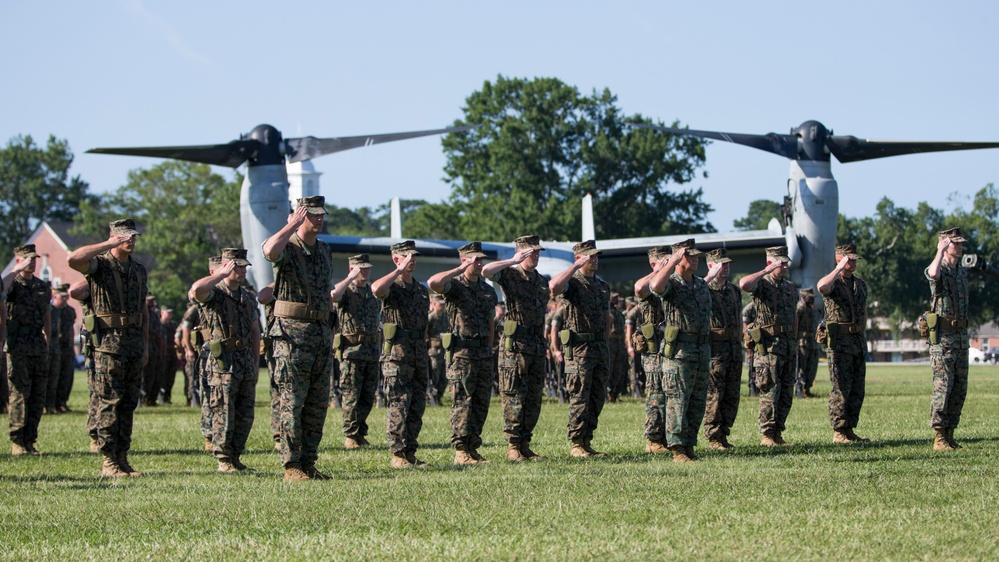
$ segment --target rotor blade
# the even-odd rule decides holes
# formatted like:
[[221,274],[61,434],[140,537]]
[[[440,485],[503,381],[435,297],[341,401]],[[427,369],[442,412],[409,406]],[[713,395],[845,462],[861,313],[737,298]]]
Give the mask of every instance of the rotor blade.
[[794,135],[779,135],[775,133],[769,133],[765,135],[758,135],[718,132],[684,129],[651,125],[640,123],[631,123],[632,127],[651,129],[678,135],[688,135],[724,141],[751,147],[793,159],[797,158],[797,141]]
[[196,162],[236,168],[250,158],[255,157],[260,141],[250,139],[233,141],[226,144],[191,146],[156,147],[112,148],[93,148],[86,153],[123,155],[164,158]]
[[894,156],[919,153],[964,150],[992,148],[999,148],[999,143],[979,142],[931,142],[909,141],[879,141],[860,139],[853,136],[832,136],[827,138],[827,145],[830,151],[841,163],[845,163]]
[[328,154],[371,145],[420,137],[468,131],[480,127],[480,125],[412,132],[350,137],[326,138],[307,137],[286,139],[288,162],[295,162],[307,160]]

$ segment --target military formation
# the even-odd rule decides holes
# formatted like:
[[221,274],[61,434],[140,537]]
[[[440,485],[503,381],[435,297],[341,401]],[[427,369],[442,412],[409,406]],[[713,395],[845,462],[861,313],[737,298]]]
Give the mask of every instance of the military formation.
[[[793,399],[811,397],[820,349],[826,353],[830,375],[829,418],[835,445],[869,441],[855,434],[865,396],[868,286],[855,272],[860,256],[852,243],[836,247],[836,266],[813,287],[797,288],[789,280],[787,247],[767,248],[765,266],[733,283],[729,280],[731,259],[723,247],[704,254],[692,239],[648,249],[650,272],[634,283],[634,296],[624,299],[597,275],[601,252],[592,240],[574,245],[572,265],[549,280],[537,271],[542,246],[537,236],[517,237],[513,258],[487,263],[479,241],[458,248],[459,265],[420,282],[413,274],[420,254],[412,240],[392,245],[393,270],[375,280],[367,253],[349,257],[345,276],[335,283],[333,250],[320,239],[326,213],[324,197],[301,198],[285,226],[262,244],[263,255],[275,272],[275,282],[256,293],[246,285],[247,249],[225,248],[208,262],[207,275],[189,287],[189,305],[178,324],[147,290],[147,270],[133,256],[139,232],[131,218],[111,222],[108,240],[72,251],[67,263],[86,278],[78,284],[52,287],[34,274],[38,254],[32,244],[19,247],[0,294],[0,334],[6,343],[0,399],[8,415],[12,455],[37,455],[41,415],[67,411],[76,360],[74,341],[77,319],[68,299],[76,299],[84,312],[78,327],[89,395],[86,429],[103,478],[141,477],[129,461],[135,407],[170,403],[178,367],[183,371],[185,404],[201,409],[200,431],[220,473],[247,471],[242,459],[254,420],[254,402],[261,356],[266,363],[270,393],[269,430],[288,482],[331,479],[317,465],[329,407],[340,406],[345,450],[369,447],[368,419],[377,404],[386,406],[389,465],[396,469],[425,467],[417,455],[425,410],[451,394],[451,445],[456,466],[489,463],[480,451],[492,396],[499,396],[509,463],[545,460],[531,445],[545,394],[568,406],[568,456],[581,458],[605,456],[593,446],[603,405],[628,394],[645,400],[646,453],[671,453],[674,462],[694,462],[700,432],[711,450],[727,451],[736,447],[728,440],[739,409],[743,363],[750,362],[749,395],[759,397],[758,425],[761,447],[782,447]],[[932,295],[919,329],[929,341],[934,384],[930,411],[935,450],[958,450],[954,436],[968,388],[968,276],[959,264],[965,239],[955,227],[940,233],[936,256],[924,272]],[[824,314],[815,306],[815,290],[823,296]],[[703,255],[708,275],[695,275]]]

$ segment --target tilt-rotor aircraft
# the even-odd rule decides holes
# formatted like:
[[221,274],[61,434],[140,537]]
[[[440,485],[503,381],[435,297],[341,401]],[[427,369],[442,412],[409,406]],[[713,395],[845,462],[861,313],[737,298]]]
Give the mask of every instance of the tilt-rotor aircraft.
[[261,250],[262,243],[286,224],[289,212],[289,185],[286,164],[304,161],[328,154],[371,145],[420,137],[468,131],[477,127],[467,126],[423,131],[334,138],[318,138],[314,137],[286,138],[272,125],[262,124],[238,139],[224,144],[189,146],[123,148],[97,148],[87,151],[91,153],[166,158],[236,168],[246,162],[247,170],[241,189],[240,212],[243,244],[248,250],[250,263],[260,264],[247,272],[247,278],[258,289],[274,281],[272,268],[262,266],[266,263]]

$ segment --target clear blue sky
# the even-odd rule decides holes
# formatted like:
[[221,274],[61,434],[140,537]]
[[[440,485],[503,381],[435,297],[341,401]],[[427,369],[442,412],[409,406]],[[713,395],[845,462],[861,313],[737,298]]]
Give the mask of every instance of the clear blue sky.
[[[553,76],[587,91],[609,87],[627,114],[640,113],[669,123],[676,118],[692,128],[748,133],[784,132],[806,120],[817,119],[838,133],[873,139],[999,141],[999,112],[996,108],[998,3],[990,2],[429,2],[218,2],[121,0],[102,2],[0,2],[0,71],[0,142],[28,133],[42,144],[50,133],[68,140],[77,157],[72,170],[101,192],[123,185],[128,169],[153,165],[156,160],[83,154],[90,147],[224,143],[266,121],[287,135],[346,136],[444,127],[460,117],[465,97],[499,74],[520,77]],[[841,191],[841,212],[849,216],[869,215],[882,195],[908,207],[921,200],[949,210],[951,192],[966,197],[999,177],[999,150],[910,156],[833,166]],[[440,139],[428,138],[360,149],[315,160],[325,196],[340,207],[377,206],[395,196],[441,200],[447,196]],[[743,147],[714,142],[707,150],[706,179],[695,180],[715,209],[709,218],[719,230],[728,230],[755,198],[779,200],[786,192],[787,160]]]

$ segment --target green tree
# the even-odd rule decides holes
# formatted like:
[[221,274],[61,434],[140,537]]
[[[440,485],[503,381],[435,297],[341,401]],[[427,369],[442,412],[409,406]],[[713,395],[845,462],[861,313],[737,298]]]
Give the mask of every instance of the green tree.
[[328,213],[324,223],[326,233],[333,235],[352,236],[381,236],[381,226],[377,217],[373,213],[370,207],[361,207],[355,210],[328,204],[326,208]]
[[[230,181],[212,172],[209,165],[175,161],[167,161],[147,169],[136,169],[129,172],[126,184],[96,200],[83,203],[76,221],[76,233],[92,235],[104,240],[108,235],[108,223],[116,218],[133,217],[142,233],[137,244],[138,258],[148,269],[150,292],[156,295],[162,305],[183,311],[187,301],[187,292],[193,282],[207,274],[207,258],[218,253],[222,247],[241,247],[239,204],[241,178],[238,174]],[[268,264],[253,264],[259,268]]]
[[4,216],[0,224],[0,261],[5,264],[12,258],[13,247],[23,244],[39,221],[46,220],[70,221],[77,212],[81,202],[88,199],[88,184],[76,176],[70,177],[68,173],[74,157],[67,142],[50,136],[44,149],[37,146],[31,136],[15,136],[0,152],[0,215]]
[[746,216],[733,222],[733,225],[736,230],[767,230],[770,220],[775,218],[783,224],[782,207],[780,203],[774,201],[763,199],[759,199],[751,202]]
[[508,241],[529,231],[547,239],[578,239],[581,229],[581,197],[592,193],[597,233],[600,238],[656,235],[715,230],[704,218],[712,208],[701,200],[701,190],[671,191],[668,185],[688,183],[695,177],[697,168],[704,164],[704,140],[628,127],[628,122],[652,122],[638,115],[626,118],[616,106],[616,97],[607,90],[584,97],[577,89],[553,78],[519,79],[500,76],[466,98],[465,116],[455,124],[476,124],[482,127],[468,133],[448,135],[442,140],[447,159],[444,178],[453,187],[447,209],[421,207],[419,217],[425,227],[460,238]]

